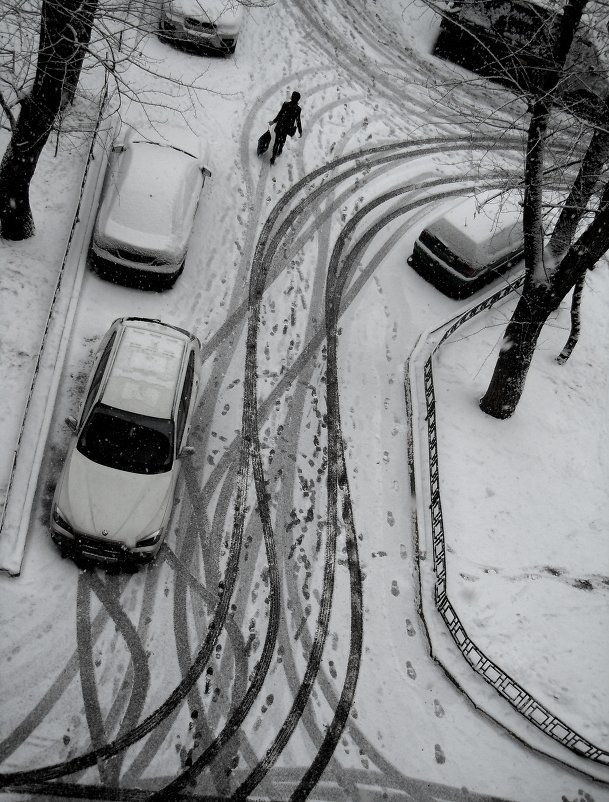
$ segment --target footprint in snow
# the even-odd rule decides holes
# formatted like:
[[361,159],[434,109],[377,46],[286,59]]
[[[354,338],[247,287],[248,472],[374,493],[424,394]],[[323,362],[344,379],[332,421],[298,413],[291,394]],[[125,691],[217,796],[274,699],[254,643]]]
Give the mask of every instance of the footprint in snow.
[[440,718],[444,717],[445,713],[444,709],[441,704],[437,699],[434,699],[434,713],[436,717]]

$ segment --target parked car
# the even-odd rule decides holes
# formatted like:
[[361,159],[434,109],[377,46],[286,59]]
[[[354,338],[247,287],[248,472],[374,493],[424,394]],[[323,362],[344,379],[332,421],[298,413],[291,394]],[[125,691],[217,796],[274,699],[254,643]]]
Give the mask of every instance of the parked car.
[[521,195],[517,190],[502,194],[495,189],[470,196],[426,227],[415,242],[413,252],[407,261],[422,277],[452,297],[461,298],[470,295],[494,279],[508,271],[521,261],[524,254]]
[[169,39],[181,44],[233,54],[235,50],[243,18],[243,7],[235,0],[163,0],[159,25],[159,33],[162,39]]
[[189,130],[167,126],[140,130],[128,126],[123,136],[114,143],[92,239],[91,252],[93,267],[105,278],[138,286],[171,286],[182,272],[200,196],[205,180],[210,175],[206,145]]
[[116,319],[101,341],[87,385],[78,418],[67,418],[66,422],[74,432],[55,492],[51,514],[51,536],[63,552],[105,563],[146,562],[154,559],[164,539],[183,457],[194,452],[187,442],[197,395],[201,363],[201,346],[196,336],[183,329],[155,320],[140,318]]
[[[562,12],[555,3],[541,3],[530,0],[468,0],[468,2],[453,2],[443,10],[439,33],[433,52],[437,56],[455,63],[525,95],[538,94],[540,86],[547,75],[560,69],[553,55]],[[602,60],[588,30],[583,27],[576,31],[572,46],[568,54],[565,68],[553,98],[562,109],[593,122],[601,122],[605,118],[604,103],[609,91]]]

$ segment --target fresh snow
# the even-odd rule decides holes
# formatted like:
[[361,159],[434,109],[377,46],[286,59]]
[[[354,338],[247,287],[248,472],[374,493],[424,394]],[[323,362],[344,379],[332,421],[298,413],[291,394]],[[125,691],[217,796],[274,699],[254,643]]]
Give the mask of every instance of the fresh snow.
[[[303,199],[302,216],[292,216],[270,267],[259,311],[256,372],[261,466],[270,500],[271,542],[265,542],[250,477],[237,579],[226,624],[195,686],[150,735],[143,736],[115,757],[58,777],[66,800],[74,783],[92,786],[89,798],[116,798],[117,788],[156,790],[184,772],[240,708],[262,665],[276,564],[280,591],[278,634],[266,675],[234,737],[198,779],[195,793],[228,799],[264,758],[273,763],[250,798],[289,799],[318,753],[353,674],[352,544],[346,522],[350,498],[362,584],[363,641],[355,691],[346,725],[309,799],[426,799],[591,802],[609,801],[609,771],[571,752],[530,724],[472,671],[432,612],[432,545],[424,499],[411,497],[405,364],[422,334],[441,327],[467,306],[445,297],[405,265],[422,228],[491,177],[521,174],[521,148],[451,145],[452,139],[470,135],[468,110],[511,97],[502,90],[458,86],[440,103],[431,102],[430,77],[452,76],[449,66],[428,57],[438,21],[422,5],[394,0],[298,0],[246,11],[236,54],[228,60],[190,55],[150,37],[143,46],[154,70],[211,90],[179,94],[176,87],[133,69],[128,79],[164,124],[163,105],[182,108],[187,126],[210,143],[214,175],[206,181],[184,272],[171,292],[150,293],[109,284],[85,267],[70,343],[61,371],[20,576],[0,575],[0,771],[3,775],[63,763],[128,733],[161,708],[185,677],[206,639],[229,572],[246,372],[247,302],[256,244],[271,211],[301,179],[325,164],[373,146],[423,142],[389,160],[391,152],[347,162],[313,182],[288,205],[281,222]],[[608,640],[607,351],[607,266],[603,261],[586,280],[581,341],[564,367],[554,361],[569,333],[569,298],[544,330],[521,403],[511,421],[495,421],[481,414],[476,403],[487,386],[513,300],[475,317],[442,345],[433,360],[449,598],[475,645],[561,720],[599,748],[609,750]],[[50,503],[70,435],[62,420],[77,411],[96,347],[113,319],[125,315],[153,317],[196,331],[204,351],[201,404],[191,439],[197,450],[178,495],[166,557],[134,576],[84,570],[60,557],[48,534]],[[31,188],[37,235],[24,243],[1,242],[1,302],[0,487],[4,498],[20,422],[76,202],[86,146],[71,139],[46,148]],[[349,264],[338,324],[338,389],[346,468],[337,496],[339,520],[328,632],[303,717],[272,758],[319,635],[327,565],[328,346],[324,324],[326,275]],[[274,168],[255,156],[255,142],[293,89],[302,92],[303,138],[289,139]],[[26,792],[32,800],[49,798],[34,776]],[[420,487],[426,476],[425,454],[416,467]],[[4,793],[3,800],[24,799],[23,789]],[[355,172],[327,190],[334,175]],[[143,123],[132,103],[129,122]]]

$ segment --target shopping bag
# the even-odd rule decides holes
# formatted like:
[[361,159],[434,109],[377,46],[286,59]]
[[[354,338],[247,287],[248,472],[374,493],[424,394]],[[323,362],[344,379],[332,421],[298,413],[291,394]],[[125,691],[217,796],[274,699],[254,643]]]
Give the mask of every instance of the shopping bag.
[[260,136],[258,141],[257,148],[257,155],[260,156],[265,153],[268,149],[271,141],[272,135],[270,129],[269,129]]

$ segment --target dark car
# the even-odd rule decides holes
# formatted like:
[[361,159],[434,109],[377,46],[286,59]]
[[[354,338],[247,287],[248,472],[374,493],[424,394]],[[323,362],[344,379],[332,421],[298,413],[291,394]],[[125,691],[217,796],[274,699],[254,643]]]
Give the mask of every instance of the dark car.
[[451,297],[462,298],[472,294],[495,279],[516,267],[521,262],[524,253],[521,196],[519,191],[513,191],[502,194],[494,189],[472,195],[429,224],[423,230],[415,242],[412,255],[406,261],[421,276]]
[[[526,0],[467,0],[467,2],[454,2],[444,10],[439,34],[434,47],[434,55],[453,62],[492,80],[510,86],[513,90],[527,94],[535,94],[547,73],[559,69],[553,58],[553,49],[561,18],[561,11]],[[587,39],[583,30],[577,30],[555,100],[566,110],[594,121],[603,113],[603,100],[609,95],[609,86],[603,77],[605,73],[594,45]]]

